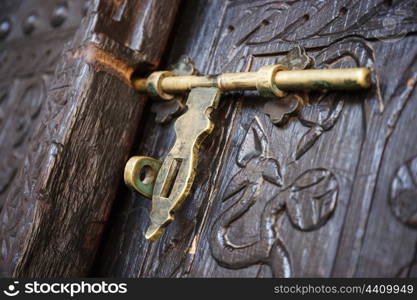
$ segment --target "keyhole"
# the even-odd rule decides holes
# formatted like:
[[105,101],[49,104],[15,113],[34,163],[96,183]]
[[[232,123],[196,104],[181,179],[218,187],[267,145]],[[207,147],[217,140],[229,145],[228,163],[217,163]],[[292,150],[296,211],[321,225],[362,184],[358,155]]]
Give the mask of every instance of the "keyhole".
[[146,165],[144,166],[143,166],[139,174],[139,179],[145,184],[150,184],[154,182],[156,175],[156,173],[150,166]]

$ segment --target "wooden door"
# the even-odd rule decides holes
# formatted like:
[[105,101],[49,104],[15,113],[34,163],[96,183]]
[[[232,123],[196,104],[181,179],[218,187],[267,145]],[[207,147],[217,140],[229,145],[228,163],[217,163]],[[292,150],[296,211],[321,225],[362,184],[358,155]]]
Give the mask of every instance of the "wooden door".
[[[36,67],[24,75],[9,76],[15,66],[0,65],[4,88],[0,92],[1,123],[20,130],[16,118],[34,126],[21,151],[13,150],[15,135],[1,126],[1,155],[19,153],[19,160],[0,158],[3,164],[19,163],[14,167],[2,168],[0,198],[3,206],[0,216],[1,274],[9,276],[227,277],[348,277],[385,276],[415,277],[417,273],[417,107],[415,86],[417,82],[417,6],[414,0],[291,0],[281,1],[215,0],[181,1],[123,0],[117,1],[93,0],[80,24],[74,26],[63,51],[58,51],[59,60],[45,74]],[[250,92],[225,93],[217,110],[212,115],[216,128],[201,147],[196,176],[191,192],[162,237],[152,244],[143,237],[149,223],[151,201],[125,187],[122,181],[124,165],[130,155],[148,155],[162,160],[175,141],[173,125],[176,117],[133,90],[130,76],[146,76],[153,68],[166,69],[183,55],[192,58],[201,74],[258,70],[262,65],[282,63],[294,68],[325,68],[370,67],[373,74],[373,86],[368,92],[321,92],[296,94],[305,104],[301,111],[279,123],[283,110],[278,102]],[[15,102],[24,91],[12,84],[50,75],[51,83],[42,89],[44,103],[38,114],[27,109],[23,118]],[[25,44],[27,36],[15,37],[0,25],[0,61],[9,55],[15,43]],[[22,7],[6,0],[0,21],[12,19],[11,25],[22,23],[18,13]],[[35,45],[38,36],[35,30],[29,43]]]
[[[151,243],[143,238],[149,222],[151,201],[122,187],[118,194],[94,274],[106,276],[153,277],[233,277],[308,276],[313,277],[344,276],[416,276],[417,208],[417,142],[416,103],[417,7],[415,1],[184,1],[166,57],[166,66],[177,61],[182,54],[190,56],[202,74],[217,74],[223,72],[255,71],[261,66],[303,57],[300,47],[305,49],[315,68],[370,67],[373,73],[373,86],[371,90],[357,93],[330,92],[301,94],[307,104],[300,113],[278,127],[270,121],[280,110],[273,101],[248,92],[223,94],[219,108],[213,116],[216,128],[204,143],[198,163],[197,174],[192,190],[183,207],[158,241]],[[162,159],[174,142],[173,121],[163,124],[156,123],[153,111],[159,112],[156,106],[149,108],[138,148],[134,149],[134,154],[151,156]]]

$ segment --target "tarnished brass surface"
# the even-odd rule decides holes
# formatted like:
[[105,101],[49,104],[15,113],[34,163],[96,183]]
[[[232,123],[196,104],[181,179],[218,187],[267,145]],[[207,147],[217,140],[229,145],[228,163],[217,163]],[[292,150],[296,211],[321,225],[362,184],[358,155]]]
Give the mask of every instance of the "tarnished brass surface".
[[[238,90],[257,90],[262,94],[272,94],[280,97],[284,95],[283,91],[309,90],[313,89],[346,90],[364,89],[370,87],[371,81],[370,70],[366,68],[328,69],[304,70],[285,70],[281,65],[275,65],[271,66],[264,66],[257,72],[226,73],[215,76],[172,76],[165,74],[166,76],[159,77],[159,81],[151,85],[151,90],[149,90],[149,79],[147,82],[142,79],[133,80],[133,86],[139,91],[154,94],[156,85],[160,94],[165,96],[166,95],[184,92],[196,87],[218,87],[221,91]],[[157,77],[151,74],[151,78]]]
[[[164,100],[153,99],[151,110],[155,115],[155,122],[159,124],[164,124],[170,122],[174,117],[178,117],[186,111],[185,98],[183,95],[176,95],[173,99],[168,101]],[[180,76],[182,77],[192,75],[197,75],[198,71],[194,63],[190,57],[184,55],[180,57],[178,62],[173,65],[171,65],[169,70],[175,74],[175,76]]]
[[161,165],[160,161],[155,159],[151,157],[143,156],[134,156],[129,159],[125,167],[124,174],[124,178],[125,184],[137,191],[146,197],[151,198],[153,193],[153,189],[155,180]]
[[[150,74],[145,83],[146,87],[146,89],[151,96],[158,97],[165,100],[171,100],[175,97],[174,96],[165,92],[165,91],[162,87],[162,83],[164,78],[176,75],[172,72],[170,71],[158,71]],[[136,84],[133,85],[136,86]]]
[[367,68],[347,68],[345,69],[318,69],[296,70],[277,72],[275,77],[275,81],[280,89],[288,91],[291,90],[305,90],[303,89],[312,90],[324,89],[335,90],[351,90],[368,88],[371,84],[370,70]]
[[195,176],[196,168],[196,162],[199,148],[204,139],[213,129],[213,124],[210,120],[209,116],[212,110],[217,107],[220,97],[220,90],[217,88],[193,88],[190,93],[187,101],[188,111],[177,119],[175,123],[176,141],[173,147],[164,160],[157,176],[154,187],[152,201],[152,209],[150,215],[151,223],[145,235],[148,240],[155,240],[162,234],[164,229],[173,219],[173,214],[179,207],[188,194]]
[[285,96],[285,92],[278,87],[276,83],[275,78],[278,72],[288,69],[284,66],[280,65],[273,65],[261,67],[259,71],[257,72],[258,78],[256,82],[256,87],[258,91],[262,96],[271,97],[281,97]]

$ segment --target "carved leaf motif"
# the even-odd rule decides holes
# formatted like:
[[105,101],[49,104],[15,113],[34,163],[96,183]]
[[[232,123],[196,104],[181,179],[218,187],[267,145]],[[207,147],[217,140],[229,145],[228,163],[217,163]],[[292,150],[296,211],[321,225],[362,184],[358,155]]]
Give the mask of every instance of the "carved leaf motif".
[[305,231],[317,229],[326,222],[335,209],[338,192],[338,184],[335,176],[328,170],[321,168],[316,169],[311,169],[305,172],[301,175],[284,191],[282,195],[286,201],[287,212],[294,226],[299,229]]
[[239,149],[237,160],[238,165],[242,167],[246,166],[249,161],[255,157],[266,156],[267,146],[267,138],[265,133],[260,124],[259,120],[256,117],[252,122]]
[[263,180],[267,181],[278,186],[282,186],[282,176],[280,172],[280,168],[279,164],[275,159],[271,158],[263,158],[259,160],[253,160],[248,163],[248,165],[233,176],[229,183],[224,197],[224,201],[230,198],[244,189],[250,185],[261,185],[263,182]]
[[317,140],[322,134],[323,132],[323,128],[319,126],[314,126],[307,131],[300,140],[297,146],[295,157],[297,160],[312,147]]
[[267,102],[263,105],[262,111],[269,116],[272,123],[278,126],[284,126],[288,121],[290,116],[295,115],[299,111],[302,106],[303,101],[301,97],[295,94],[291,94],[281,99],[274,99]]
[[282,186],[282,177],[279,164],[278,161],[273,158],[268,158],[261,161],[257,168],[260,168],[262,171],[262,175],[263,179],[278,186]]
[[229,199],[241,191],[246,187],[249,185],[248,179],[247,179],[245,175],[246,173],[245,169],[242,169],[233,176],[227,186],[227,188],[224,195],[223,201],[225,201]]
[[278,61],[278,64],[281,64],[286,66],[290,69],[300,69],[298,70],[310,68],[313,63],[313,62],[312,58],[308,56],[304,48],[298,45],[298,46],[290,50],[287,54],[282,60]]
[[295,157],[298,161],[316,142],[323,132],[331,129],[337,121],[343,109],[344,104],[344,100],[339,100],[335,103],[333,103],[333,97],[326,97],[325,101],[320,101],[320,98],[316,101],[320,103],[314,107],[312,106],[307,106],[303,108],[299,117],[300,121],[304,126],[311,127],[303,136],[298,143],[295,155]]
[[416,157],[399,168],[393,180],[392,180],[389,204],[394,215],[403,223],[412,227],[417,228],[417,157]]
[[[258,168],[258,159],[264,156],[267,146],[267,139],[258,119],[256,117],[251,123],[238,152],[237,161],[238,166],[245,167],[234,175],[228,184],[228,187],[225,193],[224,200],[227,200],[250,184],[254,184],[262,177],[262,168]],[[279,166],[277,162],[276,163],[278,170],[276,171],[279,175]],[[268,174],[264,176],[268,178]],[[280,175],[278,180],[281,180]],[[272,174],[274,172],[269,170]]]
[[336,99],[337,95],[330,96],[325,93],[311,102],[307,105],[302,108],[299,115],[299,119],[302,124],[307,127],[312,127],[318,125],[322,126],[324,130],[329,130],[333,127],[337,120],[342,110],[344,105],[344,100]]
[[344,101],[342,100],[337,100],[332,107],[332,108],[329,113],[328,116],[321,124],[324,130],[328,131],[329,130],[334,126],[339,117],[339,116],[343,109],[344,105]]

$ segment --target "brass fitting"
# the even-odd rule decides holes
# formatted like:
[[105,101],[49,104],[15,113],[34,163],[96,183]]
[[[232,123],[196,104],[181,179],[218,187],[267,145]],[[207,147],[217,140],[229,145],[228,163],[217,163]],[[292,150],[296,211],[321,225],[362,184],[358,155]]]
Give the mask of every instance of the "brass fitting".
[[132,83],[135,89],[141,92],[146,92],[153,96],[158,96],[166,100],[171,100],[174,96],[174,94],[186,92],[196,87],[214,87],[218,88],[222,91],[239,90],[258,90],[261,95],[266,96],[284,97],[286,91],[309,90],[325,89],[332,90],[349,90],[364,89],[370,87],[371,81],[370,70],[366,68],[326,69],[288,70],[282,65],[271,65],[262,67],[256,72],[225,73],[218,75],[194,76],[196,75],[184,76],[177,76],[173,73],[168,71],[161,71],[152,73],[147,79],[135,79]]

